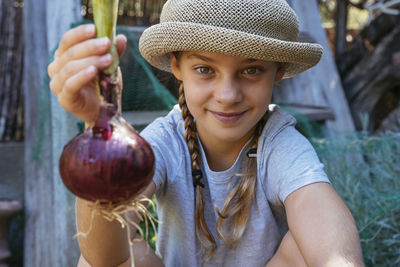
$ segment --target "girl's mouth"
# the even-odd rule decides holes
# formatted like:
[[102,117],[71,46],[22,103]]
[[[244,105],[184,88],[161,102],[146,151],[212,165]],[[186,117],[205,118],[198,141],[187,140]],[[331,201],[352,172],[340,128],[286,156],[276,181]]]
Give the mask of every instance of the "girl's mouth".
[[210,111],[216,119],[223,123],[235,123],[240,120],[246,111],[240,112],[224,113],[226,112],[218,112]]

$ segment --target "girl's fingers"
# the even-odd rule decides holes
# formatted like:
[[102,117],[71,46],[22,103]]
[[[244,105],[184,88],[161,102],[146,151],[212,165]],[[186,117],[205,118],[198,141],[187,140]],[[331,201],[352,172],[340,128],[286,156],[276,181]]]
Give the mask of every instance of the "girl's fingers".
[[116,44],[119,57],[121,58],[126,48],[127,42],[127,38],[125,37],[126,36],[121,34],[116,37]]
[[71,47],[67,50],[61,55],[57,58],[49,65],[48,70],[50,77],[54,76],[58,72],[67,64],[72,61],[75,60],[87,58],[93,56],[97,56],[105,54],[109,50],[110,42],[108,38],[100,38],[96,39],[91,39],[77,44]]
[[81,25],[70,30],[64,34],[61,40],[58,48],[55,52],[53,61],[48,67],[48,75],[52,78],[55,74],[61,67],[58,60],[64,53],[67,50],[71,47],[86,40],[90,39],[94,37],[96,32],[94,24],[84,24],[86,25]]
[[102,56],[95,56],[69,62],[54,76],[50,82],[50,87],[53,92],[57,95],[62,91],[64,87],[67,80],[83,70],[91,66],[96,67],[96,71],[104,69],[112,64],[112,58],[111,54],[107,54]]
[[68,31],[64,34],[60,43],[59,47],[56,52],[55,57],[62,55],[63,53],[71,47],[78,43],[80,43],[85,40],[95,37],[96,30],[94,24],[84,24],[86,25],[81,25],[72,29]]
[[[109,51],[111,43],[108,38],[87,39],[88,36],[85,37],[84,32],[85,27],[90,27],[95,25],[89,24],[87,25],[82,25],[67,32],[64,36],[62,40],[58,49],[56,50],[54,60],[48,67],[48,73],[51,79],[69,62],[74,60],[86,58],[92,56],[96,56],[103,55]],[[121,57],[126,48],[127,38],[123,35],[118,35],[116,39],[117,48],[119,56]],[[88,35],[92,38],[94,36]]]
[[93,80],[97,74],[97,68],[94,66],[89,66],[68,79],[65,83],[63,89],[58,96],[59,103],[67,110],[71,112],[80,112],[75,109],[81,105],[79,104],[86,100],[81,98],[81,94],[80,90],[87,84]]
[[91,39],[77,44],[65,51],[59,59],[62,62],[66,62],[91,56],[100,55],[101,55],[109,51],[110,45],[110,40],[106,37],[102,37],[104,38]]

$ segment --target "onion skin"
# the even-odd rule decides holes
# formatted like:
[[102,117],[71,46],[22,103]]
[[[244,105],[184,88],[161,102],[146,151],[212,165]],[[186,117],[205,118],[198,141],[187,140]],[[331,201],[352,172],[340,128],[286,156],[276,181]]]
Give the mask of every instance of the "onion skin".
[[[116,117],[111,120],[107,128],[97,126],[89,127],[83,132],[70,141],[65,147],[60,159],[59,167],[62,180],[66,187],[75,195],[81,198],[91,201],[120,202],[129,200],[139,195],[141,191],[145,189],[152,180],[154,172],[154,154],[149,144],[129,125],[122,118]],[[101,114],[99,118],[103,118]]]

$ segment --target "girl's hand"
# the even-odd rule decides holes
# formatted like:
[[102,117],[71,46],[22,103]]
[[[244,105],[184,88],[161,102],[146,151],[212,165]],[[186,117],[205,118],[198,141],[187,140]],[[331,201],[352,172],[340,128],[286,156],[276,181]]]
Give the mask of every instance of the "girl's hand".
[[[96,35],[95,26],[92,24],[85,25],[81,25],[66,32],[63,36],[59,46],[54,55],[54,61],[49,64],[48,69],[48,73],[51,79],[50,84],[50,88],[58,98],[58,100],[62,107],[87,123],[92,123],[97,117],[99,109],[99,99],[96,90],[94,79],[99,72],[112,64],[112,57],[108,52],[112,42],[107,38],[99,38],[93,39]],[[117,49],[120,57],[126,48],[126,37],[120,34],[116,39]]]

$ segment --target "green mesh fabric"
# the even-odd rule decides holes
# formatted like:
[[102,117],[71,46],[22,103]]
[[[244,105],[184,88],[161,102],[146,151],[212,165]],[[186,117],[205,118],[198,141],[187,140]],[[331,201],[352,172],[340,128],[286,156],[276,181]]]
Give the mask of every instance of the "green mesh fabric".
[[140,55],[138,45],[138,40],[135,35],[129,27],[119,26],[116,31],[125,35],[128,40],[127,49],[120,62],[123,79],[122,110],[170,110],[177,102],[176,98],[162,85],[154,75],[149,66],[142,56]]

